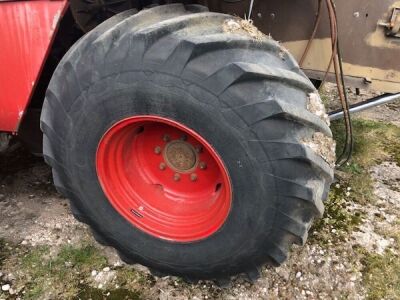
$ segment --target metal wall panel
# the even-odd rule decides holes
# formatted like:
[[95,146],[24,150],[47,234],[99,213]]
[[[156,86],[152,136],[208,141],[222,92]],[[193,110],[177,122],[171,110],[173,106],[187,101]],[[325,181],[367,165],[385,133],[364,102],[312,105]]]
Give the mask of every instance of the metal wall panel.
[[[348,85],[365,88],[369,88],[386,92],[400,92],[400,37],[388,36],[383,25],[391,19],[393,9],[400,8],[400,0],[335,0],[338,18],[340,41],[344,63],[344,68]],[[298,60],[302,55],[312,32],[318,5],[318,0],[254,0],[252,16],[255,25],[266,34],[271,34],[272,38],[280,41]],[[322,0],[323,6],[322,20],[314,42],[306,59],[303,68],[310,77],[318,79],[322,77],[326,71],[331,54],[331,47],[329,23],[325,2]],[[249,13],[250,0],[227,1],[223,0],[199,0],[199,2],[208,5],[211,10],[223,12],[243,17]],[[334,76],[327,78],[333,80]],[[396,22],[400,22],[400,16]]]

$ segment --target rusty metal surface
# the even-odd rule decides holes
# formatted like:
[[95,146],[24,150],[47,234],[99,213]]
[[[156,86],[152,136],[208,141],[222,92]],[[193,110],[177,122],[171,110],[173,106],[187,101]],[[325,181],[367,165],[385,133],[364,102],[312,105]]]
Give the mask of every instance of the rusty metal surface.
[[0,2],[0,131],[8,131],[13,132],[17,131],[20,121],[24,113],[30,98],[30,96],[37,83],[38,78],[52,41],[60,19],[67,4],[67,1],[26,1]]
[[178,172],[188,172],[196,168],[198,160],[198,155],[194,147],[190,144],[184,141],[179,140],[173,141],[168,143],[165,148],[163,155],[164,158],[169,167]]
[[378,24],[386,29],[386,33],[388,36],[399,37],[400,39],[400,7],[395,7],[392,9],[392,13],[389,21],[387,22],[379,22]]
[[[400,38],[388,36],[384,27],[378,24],[384,22],[390,22],[394,8],[400,7],[400,1],[388,0],[336,0],[340,37],[345,73],[349,82],[363,82],[365,77],[371,78],[371,83],[364,85],[367,87],[388,92],[396,92],[400,90],[400,60],[398,59],[400,51]],[[285,0],[275,1],[255,0],[252,15],[255,25],[266,34],[270,34],[275,39],[282,42],[298,60],[302,55],[312,31],[317,10],[318,0]],[[330,33],[326,6],[323,6],[322,21],[315,40],[303,67],[307,74],[311,75],[322,73],[326,70],[330,56]],[[219,0],[199,1],[209,6],[211,10],[223,12],[243,17],[248,14],[250,0],[244,0],[231,3]]]

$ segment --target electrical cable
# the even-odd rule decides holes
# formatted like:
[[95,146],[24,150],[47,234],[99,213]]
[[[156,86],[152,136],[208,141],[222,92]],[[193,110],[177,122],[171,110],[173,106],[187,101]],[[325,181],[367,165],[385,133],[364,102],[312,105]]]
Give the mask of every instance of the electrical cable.
[[[337,165],[341,166],[347,163],[351,158],[354,144],[352,123],[351,120],[350,107],[346,88],[345,84],[343,67],[341,50],[339,40],[339,33],[337,39],[337,53],[339,66],[341,83],[343,90],[345,108],[343,108],[347,136],[346,140],[346,144],[341,155],[340,156],[337,161]],[[336,20],[336,26],[338,31],[337,16],[336,6],[333,0],[331,0],[332,4],[333,12],[335,16]]]
[[[353,136],[350,112],[349,111],[349,106],[345,84],[344,77],[341,53],[339,47],[338,28],[336,8],[333,0],[326,0],[327,8],[330,21],[331,32],[332,46],[332,55],[330,65],[333,63],[338,93],[344,114],[345,128],[345,144],[343,150],[336,163],[337,166],[341,166],[349,161],[351,157],[352,152],[353,148]],[[330,66],[327,71],[329,73]]]
[[318,5],[317,16],[314,25],[313,31],[311,36],[309,40],[305,50],[300,60],[299,65],[301,68],[305,60],[310,49],[312,43],[315,38],[317,32],[321,19],[322,4],[322,0],[318,0]]
[[249,11],[248,16],[248,20],[251,20],[251,16],[253,8],[254,2],[254,0],[251,0],[250,3]]
[[[338,25],[336,7],[333,0],[326,0],[326,5],[328,13],[329,19],[331,37],[332,47],[332,52],[329,63],[322,81],[321,88],[326,80],[333,63],[338,94],[344,114],[345,128],[345,143],[341,154],[336,162],[337,166],[341,166],[349,161],[351,157],[353,149],[353,133],[347,93],[344,78],[341,50],[340,49]],[[306,48],[300,61],[299,65],[302,66],[305,60],[317,32],[321,17],[322,1],[318,0],[318,10],[313,31]]]
[[332,52],[329,63],[324,76],[321,82],[320,88],[321,90],[326,80],[333,63],[335,58],[337,54],[337,29],[336,25],[337,21],[335,21],[335,19],[332,15],[331,6],[331,2],[328,0],[326,0],[327,9],[330,22],[331,39],[332,45]]
[[[353,133],[352,123],[351,121],[350,106],[348,100],[347,92],[345,88],[344,86],[344,90],[345,101],[347,106],[346,110],[348,115],[347,118],[348,118],[349,130],[349,139],[347,146],[347,153],[345,158],[341,163],[340,160],[345,154],[344,149],[340,158],[338,159],[339,165],[343,165],[347,163],[351,158],[353,151],[354,144]],[[338,47],[339,64],[341,72],[341,79],[343,87],[344,85],[345,85],[343,73],[343,67],[340,48]],[[339,45],[339,40],[338,43]]]

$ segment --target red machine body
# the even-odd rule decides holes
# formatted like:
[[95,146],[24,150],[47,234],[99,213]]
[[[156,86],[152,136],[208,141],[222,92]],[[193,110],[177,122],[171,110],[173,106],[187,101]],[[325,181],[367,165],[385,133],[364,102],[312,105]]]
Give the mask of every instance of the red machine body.
[[0,2],[0,114],[0,131],[16,132],[32,95],[53,40],[58,27],[59,22],[68,5],[66,0],[52,1],[41,0],[39,1],[20,1]]

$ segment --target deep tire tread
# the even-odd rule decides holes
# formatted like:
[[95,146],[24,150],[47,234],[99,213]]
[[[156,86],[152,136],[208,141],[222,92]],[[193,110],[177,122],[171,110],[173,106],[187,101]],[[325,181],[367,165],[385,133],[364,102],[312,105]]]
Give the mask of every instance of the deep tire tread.
[[[253,126],[258,123],[271,118],[281,118],[293,121],[305,126],[312,127],[316,131],[321,132],[330,137],[331,137],[331,131],[325,122],[307,110],[302,111],[293,105],[277,99],[271,100],[270,99],[260,102],[252,103],[247,105],[237,106],[229,109],[241,115],[243,120],[250,126]],[[253,114],[255,110],[257,114]]]
[[[41,127],[44,133],[44,156],[46,161],[53,169],[54,181],[58,191],[71,200],[71,210],[77,219],[91,226],[96,240],[105,245],[109,245],[118,249],[121,259],[129,264],[137,263],[136,258],[126,256],[112,239],[105,236],[95,226],[79,203],[79,199],[69,185],[68,174],[63,165],[63,137],[56,133],[57,126],[66,126],[53,119],[54,108],[49,103],[57,103],[63,107],[62,112],[67,118],[74,104],[58,101],[64,73],[70,74],[66,80],[79,85],[78,73],[87,71],[88,66],[78,65],[79,59],[92,56],[91,50],[96,49],[106,55],[116,47],[120,47],[127,36],[131,39],[130,48],[125,52],[134,51],[138,54],[134,59],[137,68],[141,67],[146,71],[158,70],[181,77],[183,81],[200,86],[218,96],[225,110],[237,114],[256,136],[260,135],[255,127],[274,119],[297,124],[298,128],[315,132],[321,132],[330,137],[332,133],[326,123],[307,110],[305,105],[296,105],[282,99],[278,96],[242,105],[223,100],[226,93],[240,84],[250,82],[261,88],[266,81],[278,84],[284,88],[295,90],[304,98],[311,92],[315,92],[315,88],[299,69],[291,56],[277,43],[268,38],[256,41],[247,36],[224,32],[216,25],[234,17],[208,12],[202,6],[194,5],[171,4],[144,10],[133,16],[134,11],[123,13],[108,20],[79,40],[65,56],[54,75],[47,94],[41,121]],[[310,217],[300,218],[291,212],[277,210],[275,221],[275,229],[270,233],[269,242],[263,250],[264,258],[253,268],[243,271],[254,282],[259,276],[258,265],[268,262],[278,266],[288,258],[288,251],[293,243],[304,244],[312,218],[321,216],[323,209],[321,194],[325,193],[333,178],[332,168],[319,156],[310,149],[304,146],[298,138],[289,141],[284,139],[268,140],[249,138],[248,143],[256,143],[262,146],[270,161],[298,161],[313,174],[308,180],[307,184],[266,172],[263,176],[272,178],[280,192],[279,197],[280,201],[294,201],[301,202]],[[243,61],[232,61],[214,72],[195,72],[191,63],[201,56],[211,52],[219,53],[225,49],[233,49],[240,51],[260,50],[282,62],[282,67],[272,67],[247,61],[243,55]],[[221,286],[229,285],[229,275],[214,279]],[[204,24],[203,33],[200,38],[196,30],[198,24]],[[152,273],[159,277],[163,272],[157,269],[151,269]],[[188,280],[197,280],[194,275],[184,277]],[[191,33],[190,28],[196,28],[195,34]],[[81,85],[80,89],[85,90],[86,86]],[[52,145],[58,145],[56,151]],[[169,51],[158,51],[169,48]],[[97,78],[89,77],[91,81]]]

